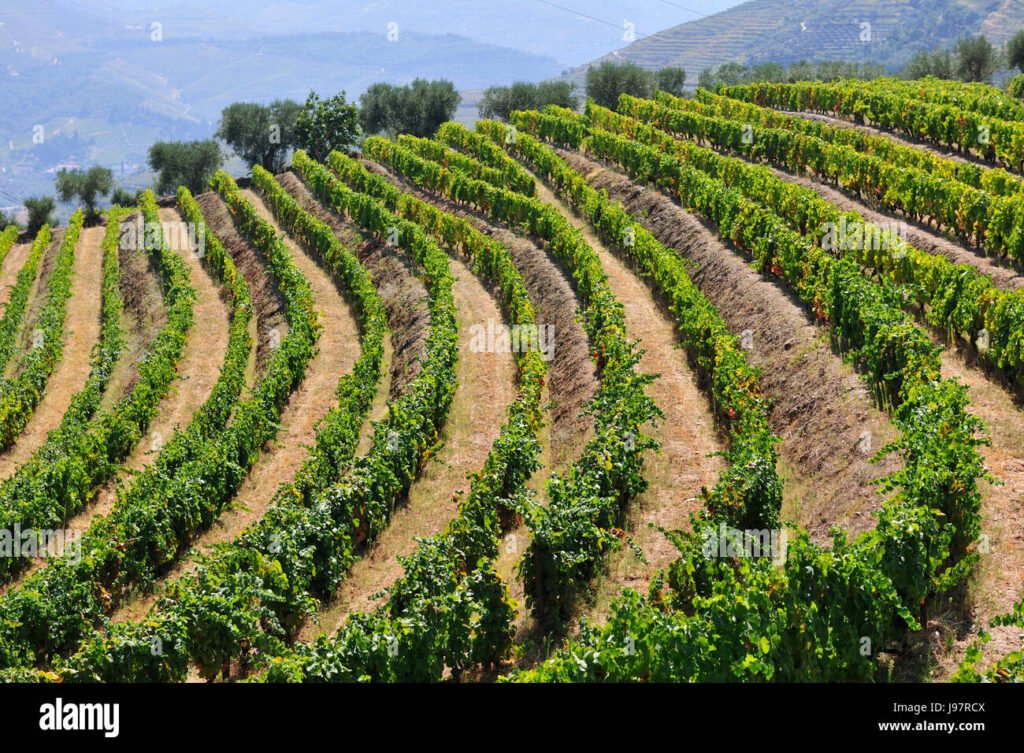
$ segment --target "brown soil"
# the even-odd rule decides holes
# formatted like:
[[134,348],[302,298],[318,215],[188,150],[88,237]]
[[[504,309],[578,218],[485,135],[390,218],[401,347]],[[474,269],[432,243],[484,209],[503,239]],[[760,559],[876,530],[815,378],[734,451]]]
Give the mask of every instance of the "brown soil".
[[932,631],[938,630],[951,643],[944,645],[941,640],[933,647],[937,660],[938,680],[947,680],[962,659],[965,650],[980,628],[988,629],[994,639],[985,649],[986,658],[995,659],[1020,648],[1019,628],[988,628],[989,619],[997,615],[1007,613],[1024,595],[1024,407],[1003,388],[992,383],[973,362],[976,356],[959,348],[943,353],[943,376],[959,378],[969,388],[970,412],[985,421],[992,445],[981,449],[987,468],[1000,484],[982,483],[982,532],[981,561],[970,588],[968,615],[949,613],[928,628]]
[[356,253],[364,267],[368,269],[386,308],[391,340],[390,359],[389,399],[394,400],[404,395],[420,371],[430,324],[430,317],[426,287],[410,267],[407,260],[378,239],[364,236],[317,202],[303,182],[295,174],[287,173],[276,177],[278,181],[299,203],[303,208],[332,228],[339,240]]
[[383,602],[372,598],[397,579],[403,571],[397,557],[410,554],[417,546],[416,537],[428,537],[439,533],[455,515],[461,498],[469,490],[469,475],[482,467],[504,421],[508,405],[515,399],[516,389],[515,363],[510,352],[475,352],[471,351],[472,327],[491,321],[502,322],[499,306],[467,267],[453,259],[451,263],[456,280],[453,286],[459,329],[460,356],[456,371],[456,389],[448,419],[442,434],[443,446],[427,463],[409,491],[407,500],[394,510],[390,523],[361,559],[357,561],[330,604],[321,612],[317,621],[306,625],[299,638],[310,641],[320,632],[333,633],[351,612],[371,610]]
[[522,276],[529,295],[537,310],[538,324],[553,326],[555,334],[554,349],[547,377],[548,397],[546,405],[550,423],[548,439],[551,447],[550,466],[545,466],[544,479],[553,471],[568,466],[593,435],[593,418],[581,414],[586,402],[593,398],[600,386],[595,365],[590,357],[588,338],[578,320],[579,310],[571,276],[549,253],[529,239],[520,236],[505,227],[490,222],[483,215],[430,192],[423,191],[407,180],[376,163],[365,162],[367,167],[386,177],[407,192],[452,214],[468,220],[476,227],[508,248],[514,263]]
[[12,289],[16,283],[17,277],[24,265],[31,249],[31,243],[14,244],[8,252],[0,269],[0,314],[9,300]]
[[[301,247],[285,235],[285,241],[296,265],[309,282],[313,292],[317,317],[323,328],[316,353],[308,365],[304,380],[292,395],[281,414],[277,439],[266,447],[242,484],[231,507],[222,512],[211,528],[198,537],[193,550],[209,554],[213,546],[231,541],[262,517],[282,483],[292,479],[308,456],[310,447],[315,444],[317,424],[338,404],[335,394],[339,376],[350,371],[359,354],[360,341],[357,323],[335,283]],[[159,594],[155,592],[138,596],[113,615],[116,621],[142,618],[155,602]],[[165,585],[196,569],[195,557],[187,556],[172,567],[160,582]],[[245,188],[241,194],[255,206],[259,214],[281,233],[270,209],[258,194]],[[216,229],[217,235],[226,246],[225,235]]]
[[0,455],[0,478],[6,478],[33,454],[45,440],[47,433],[59,425],[75,393],[84,386],[90,371],[92,349],[99,341],[103,251],[101,245],[106,231],[102,226],[85,229],[81,233],[74,261],[72,294],[68,302],[63,356],[50,378],[44,395],[18,440],[8,451]]
[[[122,299],[121,327],[124,338],[121,355],[113,371],[100,405],[100,411],[110,410],[116,402],[129,393],[137,382],[139,363],[149,350],[154,338],[166,324],[167,316],[160,279],[154,260],[145,250],[119,247],[119,289]],[[134,221],[137,215],[132,215],[127,221]]]
[[922,224],[914,222],[901,213],[877,211],[862,201],[851,197],[845,192],[812,178],[794,175],[772,168],[774,174],[782,180],[810,188],[843,211],[855,211],[861,214],[867,222],[890,226],[894,220],[903,223],[906,241],[914,247],[928,253],[942,256],[957,264],[968,265],[991,277],[996,287],[1010,290],[1024,287],[1024,275],[1019,267],[1011,261],[984,255],[984,251],[965,246]]
[[[572,278],[548,252],[536,243],[502,226],[492,223],[482,214],[437,195],[423,190],[377,163],[363,161],[368,169],[386,177],[407,192],[452,214],[464,218],[508,249],[537,311],[538,324],[554,326],[555,346],[542,395],[542,403],[548,420],[538,435],[541,469],[531,477],[527,484],[541,503],[546,503],[544,488],[552,473],[564,471],[579,454],[593,435],[593,419],[582,414],[584,404],[596,394],[599,384],[595,365],[590,357],[588,339],[577,318],[579,311]],[[515,570],[531,540],[530,530],[520,521],[504,534],[496,566],[497,572],[508,585],[511,597],[519,604],[525,603],[525,590]],[[529,611],[519,609],[515,625],[520,641],[534,629]]]
[[255,345],[255,361],[248,375],[251,385],[258,381],[274,351],[275,342],[283,341],[288,331],[283,299],[273,279],[267,274],[263,257],[244,240],[238,232],[224,202],[216,193],[208,192],[196,197],[207,225],[231,256],[237,268],[246,280],[250,290],[256,331],[250,329]]
[[40,315],[47,301],[49,282],[56,265],[56,261],[65,231],[55,230],[49,245],[44,252],[34,281],[31,287],[25,311],[18,330],[16,352],[6,366],[3,373],[6,378],[13,378],[22,372],[23,362],[22,356],[31,346]]
[[[158,411],[147,432],[122,465],[120,473],[100,490],[92,504],[68,521],[66,527],[78,531],[85,531],[96,517],[109,514],[117,503],[122,487],[130,485],[132,476],[156,459],[163,444],[171,440],[176,429],[184,429],[210,393],[218,377],[226,353],[228,337],[228,308],[221,299],[218,287],[202,267],[199,257],[187,248],[175,248],[189,268],[191,284],[198,296],[194,305],[194,320],[178,364],[178,378],[158,407]],[[183,221],[175,209],[163,208],[158,211],[163,223]],[[23,572],[19,581],[35,570],[36,566]]]
[[862,379],[832,351],[827,337],[808,312],[779,282],[768,280],[748,266],[746,258],[726,245],[712,229],[660,192],[635,185],[628,177],[575,153],[562,151],[562,156],[583,173],[594,187],[607,189],[611,197],[623,203],[657,239],[696,265],[691,277],[722,313],[731,331],[752,337],[747,359],[762,371],[761,386],[770,399],[769,422],[780,438],[780,471],[785,483],[784,518],[805,527],[817,542],[829,543],[828,528],[838,524],[854,534],[875,526],[873,514],[883,500],[873,482],[901,466],[898,458],[891,455],[875,464],[869,462],[874,453],[897,435],[887,416],[875,405]]
[[624,546],[609,557],[607,574],[600,580],[594,614],[600,622],[606,615],[608,603],[625,588],[645,591],[652,577],[678,558],[678,550],[658,529],[680,530],[689,528],[690,515],[699,511],[703,503],[700,497],[701,488],[713,486],[724,465],[721,458],[711,456],[723,449],[718,438],[711,409],[683,352],[679,349],[674,323],[655,299],[651,291],[616,254],[606,247],[585,222],[538,179],[538,197],[561,211],[597,253],[616,298],[624,303],[628,338],[638,339],[643,350],[638,370],[660,376],[648,389],[648,393],[665,414],[665,418],[646,429],[662,447],[645,458],[645,476],[650,486],[631,505],[627,515],[626,530],[643,553],[647,563],[640,560],[630,547]]

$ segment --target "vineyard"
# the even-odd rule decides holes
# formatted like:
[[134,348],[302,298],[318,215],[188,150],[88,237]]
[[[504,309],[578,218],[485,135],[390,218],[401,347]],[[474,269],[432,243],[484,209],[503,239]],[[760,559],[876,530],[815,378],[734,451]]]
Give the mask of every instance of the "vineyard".
[[357,155],[335,151],[321,161],[298,149],[278,176],[257,165],[245,180],[217,171],[205,192],[155,195],[28,236],[10,228],[0,235],[0,673],[5,682],[433,682],[1024,681],[1024,104],[985,84],[884,80],[699,88],[694,98],[621,96],[617,106],[513,112],[508,122],[445,123],[433,138],[366,136]]

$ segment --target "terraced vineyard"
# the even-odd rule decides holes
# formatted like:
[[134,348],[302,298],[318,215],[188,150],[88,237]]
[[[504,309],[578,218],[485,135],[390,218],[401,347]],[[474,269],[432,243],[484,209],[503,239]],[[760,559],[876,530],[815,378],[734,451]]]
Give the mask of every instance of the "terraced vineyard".
[[281,176],[256,167],[245,182],[217,172],[207,193],[143,198],[105,213],[101,226],[87,226],[80,212],[63,232],[46,227],[32,240],[1,234],[0,526],[10,532],[0,567],[0,677],[19,682],[396,682],[1022,680],[1024,541],[1024,211],[1019,102],[982,87],[929,82],[910,84],[759,85],[648,100],[622,95],[616,112],[588,102],[582,114],[558,108],[512,114],[511,123],[444,124],[433,139],[366,137],[357,156],[333,152],[322,164],[300,150]]

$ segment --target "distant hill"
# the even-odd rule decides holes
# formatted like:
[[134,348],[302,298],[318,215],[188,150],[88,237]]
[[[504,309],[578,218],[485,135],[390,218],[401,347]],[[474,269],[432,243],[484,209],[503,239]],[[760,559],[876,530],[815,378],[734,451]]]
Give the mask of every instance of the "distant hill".
[[476,90],[515,79],[540,80],[558,75],[563,67],[551,58],[453,35],[431,35],[402,30],[397,41],[389,41],[385,32],[294,34],[240,38],[237,28],[203,12],[171,11],[116,19],[99,14],[84,2],[41,0],[33,6],[20,6],[0,13],[0,84],[5,104],[0,110],[0,208],[15,206],[27,195],[52,191],[53,173],[62,166],[101,164],[112,168],[128,187],[136,184],[131,176],[142,171],[149,146],[156,140],[207,138],[213,133],[222,108],[233,101],[267,101],[286,96],[302,101],[311,89],[330,95],[344,89],[353,100],[374,81],[405,83],[417,77],[450,79],[461,90]]
[[129,18],[160,20],[190,36],[213,34],[220,38],[307,33],[369,31],[380,34],[392,22],[402,31],[434,35],[454,34],[487,44],[509,47],[557,60],[563,68],[580,64],[623,45],[624,21],[632,22],[637,34],[650,34],[688,20],[716,12],[742,0],[701,0],[674,2],[623,0],[522,0],[447,0],[440,2],[409,0],[221,0],[204,4],[192,0],[105,0],[103,8]]
[[[993,42],[1003,42],[1024,26],[1024,2],[1020,0],[752,0],[719,13],[673,27],[639,40],[587,65],[606,60],[628,60],[652,69],[671,65],[686,68],[689,81],[695,83],[701,70],[728,62],[756,63],[837,60],[878,63],[892,70],[902,67],[918,50],[952,46],[960,36],[982,32]],[[572,78],[581,78],[587,66],[572,70]]]

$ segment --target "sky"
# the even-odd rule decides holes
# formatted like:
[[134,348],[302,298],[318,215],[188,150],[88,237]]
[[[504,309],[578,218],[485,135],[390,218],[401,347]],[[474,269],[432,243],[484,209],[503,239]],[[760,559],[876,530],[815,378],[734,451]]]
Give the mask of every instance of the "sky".
[[[454,33],[483,42],[498,44],[550,57],[565,65],[579,65],[629,43],[629,34],[637,38],[738,5],[742,0],[382,0],[283,2],[276,0],[224,0],[202,3],[191,0],[74,0],[74,4],[106,15],[115,10],[140,20],[168,15],[179,19],[182,10],[191,9],[197,18],[220,19],[218,33],[229,36],[336,31],[383,31],[393,22],[399,29],[434,34]],[[2,0],[1,6],[13,0]]]

